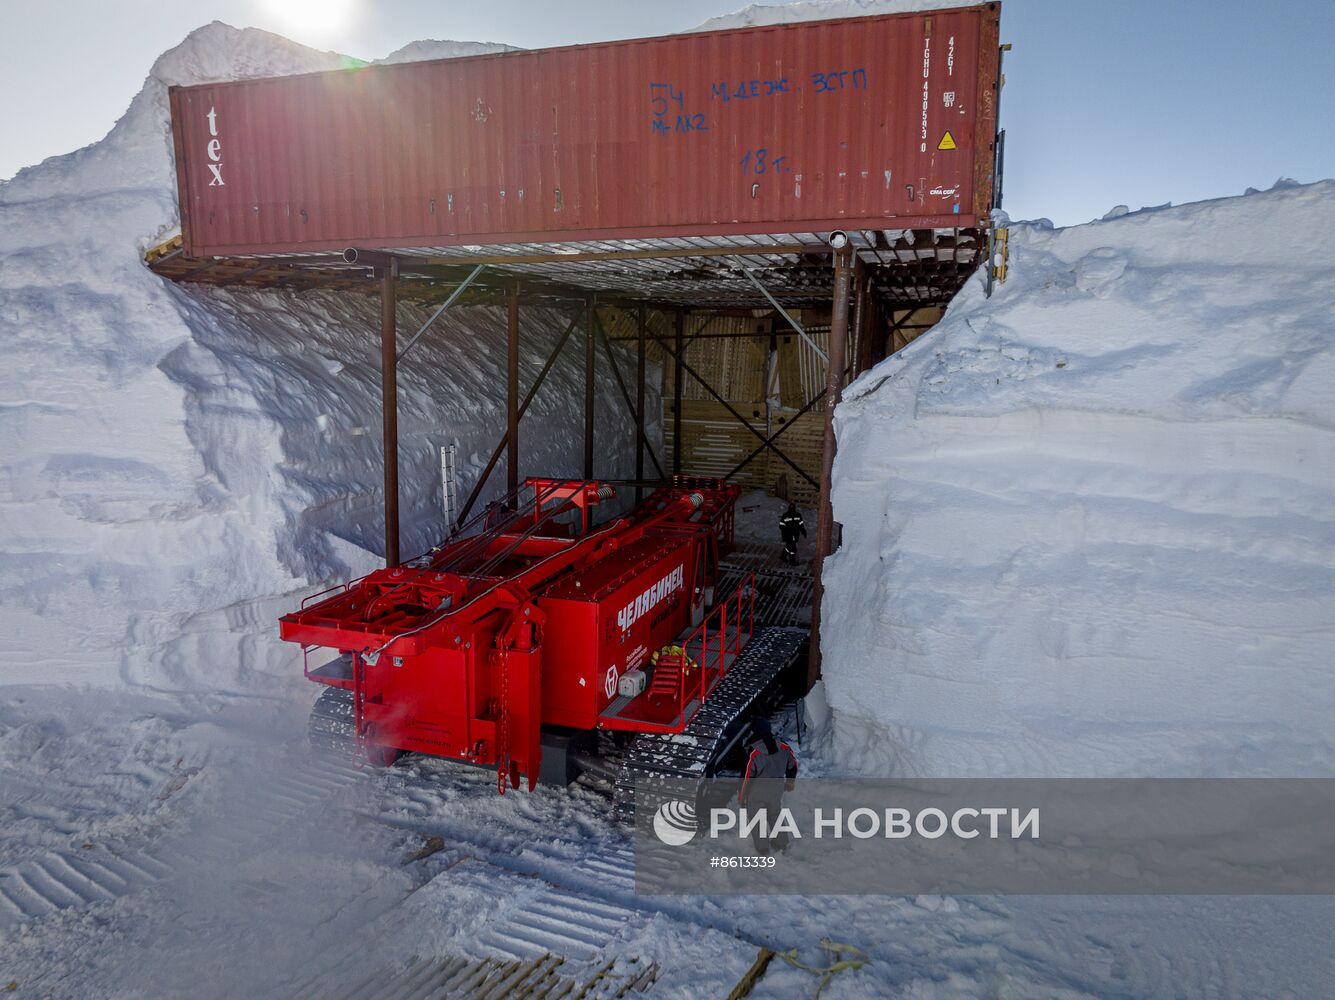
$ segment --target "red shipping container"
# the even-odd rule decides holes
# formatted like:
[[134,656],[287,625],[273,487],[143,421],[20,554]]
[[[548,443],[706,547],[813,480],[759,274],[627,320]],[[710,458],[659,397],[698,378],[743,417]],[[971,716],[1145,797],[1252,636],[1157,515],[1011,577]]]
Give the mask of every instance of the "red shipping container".
[[192,256],[379,248],[875,229],[968,227],[985,220],[991,201],[997,100],[999,3],[971,7],[750,28],[176,88],[170,94],[184,242]]

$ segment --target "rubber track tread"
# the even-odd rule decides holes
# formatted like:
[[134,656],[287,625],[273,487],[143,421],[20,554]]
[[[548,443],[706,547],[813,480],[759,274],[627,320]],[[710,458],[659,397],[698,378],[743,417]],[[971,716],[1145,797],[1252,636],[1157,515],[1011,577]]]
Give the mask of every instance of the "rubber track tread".
[[716,773],[739,720],[759,712],[768,713],[777,702],[783,673],[793,664],[804,636],[802,630],[781,628],[758,628],[743,652],[681,734],[639,734],[626,749],[622,759],[614,799],[619,817],[633,820],[635,787],[651,786],[658,779],[691,779],[699,785]]

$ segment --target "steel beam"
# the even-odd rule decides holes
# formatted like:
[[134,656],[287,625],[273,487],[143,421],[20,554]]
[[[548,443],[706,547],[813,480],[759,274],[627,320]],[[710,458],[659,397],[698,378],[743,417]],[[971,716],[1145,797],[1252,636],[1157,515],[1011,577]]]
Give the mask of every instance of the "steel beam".
[[[518,417],[522,418],[560,354],[563,348],[584,314],[582,307],[571,320],[552,351],[532,386],[528,390],[519,408]],[[493,450],[488,462],[461,509],[455,523],[456,530],[463,525],[486,483],[507,447],[510,438],[508,429]]]
[[442,314],[452,306],[484,269],[485,265],[480,264],[455,288],[445,300],[410,339],[398,354],[398,360],[401,361],[425,332]]
[[824,351],[820,349],[803,328],[770,293],[748,268],[743,265],[739,265],[741,270],[751,282],[780,314],[784,319],[801,337],[824,362],[829,363],[829,359]]
[[236,275],[229,276],[226,280],[219,282],[219,287],[226,287],[243,282],[262,271],[268,268],[268,264],[262,263],[258,265],[247,269]]
[[863,323],[865,319],[865,269],[861,260],[855,257],[851,281],[852,307],[849,328],[849,333],[846,346],[846,357],[851,360],[847,368],[851,368],[855,373],[859,352],[862,348],[863,332]]
[[519,406],[519,307],[520,285],[516,280],[510,290],[508,306],[507,339],[508,348],[507,361],[507,493],[513,495],[517,492],[519,483],[519,436],[518,431],[520,415]]
[[597,324],[596,297],[590,296],[589,301],[585,343],[583,477],[587,481],[593,480],[594,456],[593,449],[595,412],[595,333]]
[[[596,324],[600,340],[627,410],[634,416],[635,410],[629,394],[602,324],[600,317]],[[642,426],[637,424],[637,442],[640,448],[647,449],[651,460],[660,477],[664,477],[664,472],[644,433]],[[637,480],[642,479],[642,474],[636,476]]]
[[832,470],[835,454],[834,411],[841,398],[845,367],[846,346],[849,321],[849,299],[852,269],[849,250],[836,253],[834,261],[835,274],[830,337],[830,353],[827,376],[822,459],[817,515],[816,550],[813,562],[812,627],[808,665],[807,684],[808,690],[820,678],[820,635],[823,592],[822,574],[824,559],[832,550],[834,527],[830,495]]
[[[637,349],[635,422],[636,452],[635,477],[637,481],[643,481],[644,475],[646,372],[646,324],[645,309],[642,305],[638,308],[637,323]],[[636,486],[636,503],[643,499],[643,487]]]
[[823,256],[830,251],[821,243],[785,243],[781,244],[748,246],[742,245],[682,247],[605,251],[580,251],[569,253],[469,254],[448,255],[413,253],[404,258],[414,263],[451,266],[457,265],[560,264],[585,262],[643,260],[728,256],[739,257],[760,257],[816,254]]
[[879,338],[877,328],[880,312],[874,293],[871,273],[865,273],[857,287],[857,299],[855,327],[856,331],[855,350],[853,360],[852,373],[855,377],[876,364],[877,342]]
[[398,467],[396,313],[396,286],[397,270],[396,261],[391,257],[387,267],[380,268],[382,421],[385,537],[385,558],[387,566],[393,568],[399,566],[399,490]]
[[685,311],[680,309],[676,311],[675,324],[675,341],[676,349],[673,353],[676,362],[674,370],[673,446],[672,467],[673,475],[680,475],[682,470],[682,397]]
[[[697,340],[730,339],[767,339],[772,335],[768,332],[759,332],[745,331],[743,332],[727,332],[711,334],[702,333],[686,338],[685,342],[687,346]],[[647,341],[652,343],[669,342],[675,341],[675,336],[656,335],[651,333],[646,335]],[[611,336],[607,338],[614,343],[632,343],[638,340],[638,336]]]

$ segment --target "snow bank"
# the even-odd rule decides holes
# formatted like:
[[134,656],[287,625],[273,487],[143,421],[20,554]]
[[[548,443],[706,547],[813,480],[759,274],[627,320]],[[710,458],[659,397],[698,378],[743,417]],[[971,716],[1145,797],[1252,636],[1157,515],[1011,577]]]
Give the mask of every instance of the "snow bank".
[[[382,549],[378,305],[374,298],[175,286],[146,271],[140,253],[177,224],[166,86],[170,84],[330,69],[349,62],[262,32],[213,23],[161,57],[126,114],[102,142],[22,171],[0,187],[0,334],[5,348],[0,400],[0,683],[124,682],[182,690],[256,690],[299,676],[291,647],[276,642],[276,619],[306,585],[371,569]],[[458,309],[416,347],[400,373],[400,417],[404,553],[420,552],[440,535],[438,446],[457,443],[461,492],[471,488],[503,425],[504,317],[494,309]],[[582,363],[572,348],[533,403],[520,444],[525,473],[577,473],[581,454],[582,406]],[[600,426],[612,428],[601,440],[599,475],[627,475],[633,469],[631,432],[613,382],[605,375],[599,386]],[[567,317],[525,310],[523,380],[532,380]],[[505,47],[432,42],[402,50],[390,58],[471,54]],[[426,315],[405,305],[399,323],[414,330]],[[505,482],[503,461],[492,482]]]
[[838,758],[845,767],[902,775],[1332,775],[1335,771],[1335,403],[1335,256],[1327,236],[1335,220],[1335,182],[1326,182],[1174,208],[1139,212],[1061,231],[1029,224],[1012,227],[1010,279],[988,300],[976,275],[934,331],[854,382],[838,410],[833,512],[844,527],[842,548],[828,563],[823,657]]
[[500,43],[463,42],[447,40],[422,39],[411,42],[380,59],[374,60],[374,64],[394,64],[420,61],[457,58],[501,52],[522,51],[518,47]]

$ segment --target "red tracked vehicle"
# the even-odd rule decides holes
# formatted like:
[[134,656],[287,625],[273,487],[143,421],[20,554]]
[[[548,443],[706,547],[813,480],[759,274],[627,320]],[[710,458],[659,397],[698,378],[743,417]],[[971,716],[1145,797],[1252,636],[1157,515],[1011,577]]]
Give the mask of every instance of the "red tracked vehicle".
[[[774,695],[780,673],[796,653],[797,639],[787,632],[756,643],[752,586],[748,580],[718,601],[719,556],[732,547],[737,487],[711,479],[677,477],[626,515],[595,526],[593,512],[616,494],[610,483],[529,478],[519,496],[503,498],[441,545],[400,568],[385,569],[316,596],[280,620],[280,636],[304,646],[308,678],[329,686],[312,714],[312,734],[322,741],[350,738],[373,763],[388,764],[406,750],[497,768],[499,790],[541,780],[568,783],[584,768],[616,781],[620,790],[649,773],[711,775],[738,740],[746,717]],[[618,760],[600,759],[598,733],[636,734]],[[321,647],[337,654],[312,669],[312,652]],[[686,655],[653,658],[654,652],[675,643]]]

